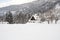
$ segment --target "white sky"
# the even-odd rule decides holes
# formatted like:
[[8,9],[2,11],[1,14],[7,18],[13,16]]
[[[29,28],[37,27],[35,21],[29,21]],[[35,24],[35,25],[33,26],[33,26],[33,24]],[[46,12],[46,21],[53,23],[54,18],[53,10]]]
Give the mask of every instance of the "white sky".
[[11,5],[21,4],[26,3],[34,1],[32,0],[10,0],[7,2],[6,2],[3,0],[5,2],[1,2],[1,0],[0,1],[0,7],[3,7]]

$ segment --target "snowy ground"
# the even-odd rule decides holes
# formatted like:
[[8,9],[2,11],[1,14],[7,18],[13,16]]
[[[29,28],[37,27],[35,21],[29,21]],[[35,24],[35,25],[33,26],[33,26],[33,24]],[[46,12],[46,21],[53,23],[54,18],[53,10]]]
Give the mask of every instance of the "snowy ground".
[[16,24],[18,25],[15,24],[11,25],[7,24],[9,25],[5,24],[0,24],[0,40],[60,40],[60,25],[56,24],[58,25],[50,24],[51,25],[45,24],[40,24],[36,23],[38,24]]
[[[40,23],[38,22],[40,21],[35,21],[35,23],[29,22],[25,23],[28,24],[48,24],[48,22],[47,21]],[[8,24],[8,22],[0,22],[0,24]],[[56,22],[58,23],[56,24],[60,24],[60,20]],[[55,21],[52,21],[54,22],[49,24],[55,24]]]
[[[26,24],[48,24],[48,22],[46,21],[41,23],[36,22],[34,23],[27,22]],[[8,24],[8,22],[0,22],[0,24]],[[56,23],[59,24],[60,24],[60,20]],[[54,23],[56,21],[53,21],[53,22],[53,23],[49,23],[52,24],[56,24]]]
[[[26,23],[29,24],[47,24],[49,23],[46,21],[41,23],[35,22],[36,23],[28,22]],[[50,22],[49,24],[55,24],[55,21],[53,21],[53,23]],[[58,23],[56,24],[60,24],[60,20],[56,22]]]
[[0,24],[8,24],[8,22],[0,22]]

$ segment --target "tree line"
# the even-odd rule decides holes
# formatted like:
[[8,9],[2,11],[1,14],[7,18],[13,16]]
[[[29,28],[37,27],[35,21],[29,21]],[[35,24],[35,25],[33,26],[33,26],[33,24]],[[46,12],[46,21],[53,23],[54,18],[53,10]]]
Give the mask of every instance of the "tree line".
[[27,13],[25,14],[24,14],[21,12],[20,11],[18,15],[17,13],[14,17],[13,14],[11,12],[10,10],[9,12],[4,15],[6,15],[5,20],[7,22],[10,24],[15,24],[13,23],[20,24],[20,23],[23,24],[27,23],[31,16],[32,15]]

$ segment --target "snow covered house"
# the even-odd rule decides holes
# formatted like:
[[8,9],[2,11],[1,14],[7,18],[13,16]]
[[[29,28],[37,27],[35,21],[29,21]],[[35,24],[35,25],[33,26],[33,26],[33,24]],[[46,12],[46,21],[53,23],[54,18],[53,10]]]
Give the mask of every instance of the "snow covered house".
[[40,21],[39,15],[37,14],[33,14],[35,15],[32,15],[28,22],[31,23],[39,23]]

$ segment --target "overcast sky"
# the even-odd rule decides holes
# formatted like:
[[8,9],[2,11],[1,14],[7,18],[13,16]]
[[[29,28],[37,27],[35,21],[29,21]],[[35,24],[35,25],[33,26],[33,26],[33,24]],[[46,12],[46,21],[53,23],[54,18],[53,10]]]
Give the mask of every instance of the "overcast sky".
[[3,7],[11,5],[21,4],[31,2],[35,0],[0,0],[0,7]]

